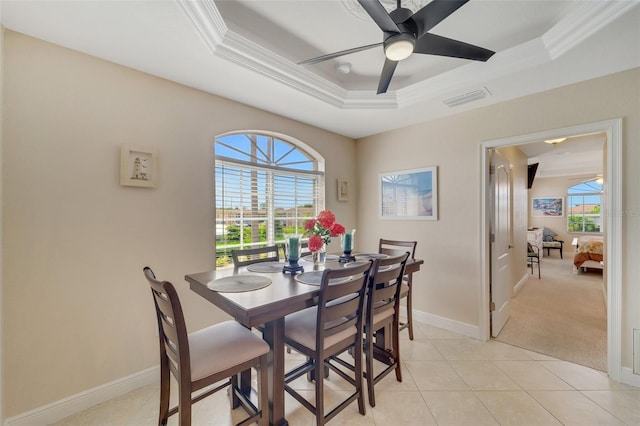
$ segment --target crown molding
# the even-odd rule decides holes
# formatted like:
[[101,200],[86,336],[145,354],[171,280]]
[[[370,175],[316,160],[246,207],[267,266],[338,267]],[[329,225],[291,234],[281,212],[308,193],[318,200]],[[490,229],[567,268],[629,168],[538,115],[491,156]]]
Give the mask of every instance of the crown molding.
[[635,0],[612,1],[592,1],[584,2],[573,14],[564,18],[542,36],[542,39],[549,52],[551,59],[555,59],[573,48],[594,34],[614,20],[639,4]]
[[212,52],[215,53],[218,46],[222,44],[225,36],[229,31],[223,18],[213,1],[205,1],[197,2],[186,0],[178,0],[178,3],[191,21],[196,31]]
[[402,109],[429,100],[451,96],[456,91],[465,90],[470,87],[482,87],[484,81],[517,72],[556,59],[638,4],[635,0],[612,1],[588,0],[573,13],[562,20],[540,37],[505,51],[497,52],[490,62],[482,63],[473,62],[448,72],[382,95],[376,95],[374,91],[349,91],[242,36],[227,27],[213,0],[198,1],[178,0],[196,30],[213,54],[313,97],[337,108],[346,109]]

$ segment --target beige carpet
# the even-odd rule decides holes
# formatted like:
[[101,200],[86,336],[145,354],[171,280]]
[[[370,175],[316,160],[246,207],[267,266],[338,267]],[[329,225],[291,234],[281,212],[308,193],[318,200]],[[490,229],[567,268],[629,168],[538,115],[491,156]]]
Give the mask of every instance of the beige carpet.
[[511,316],[496,340],[564,360],[590,367],[602,371],[606,371],[607,349],[607,326],[605,301],[602,291],[602,273],[598,271],[581,272],[574,274],[572,270],[572,261],[566,257],[563,261],[555,250],[550,257],[543,257],[541,264],[542,279],[537,279],[537,270],[534,266],[535,272],[511,301]]

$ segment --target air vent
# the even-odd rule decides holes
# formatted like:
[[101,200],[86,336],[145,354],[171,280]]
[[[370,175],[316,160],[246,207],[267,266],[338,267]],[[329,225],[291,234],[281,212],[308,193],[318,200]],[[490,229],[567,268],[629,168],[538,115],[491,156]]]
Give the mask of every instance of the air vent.
[[469,92],[459,96],[443,100],[443,103],[449,107],[454,107],[484,98],[491,95],[491,94],[486,87],[470,92]]

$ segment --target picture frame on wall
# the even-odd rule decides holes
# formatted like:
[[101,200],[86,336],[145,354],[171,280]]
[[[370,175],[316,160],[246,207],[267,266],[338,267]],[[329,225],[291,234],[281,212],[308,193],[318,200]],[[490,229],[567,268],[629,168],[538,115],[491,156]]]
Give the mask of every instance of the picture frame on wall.
[[533,197],[532,202],[531,217],[560,217],[564,216],[564,197]]
[[438,166],[432,166],[418,169],[381,173],[379,180],[379,218],[384,219],[409,220],[438,220]]
[[338,179],[337,182],[337,197],[338,201],[348,201],[349,199],[349,184],[347,180],[345,179]]
[[155,188],[157,186],[158,170],[158,154],[156,149],[151,147],[142,147],[130,145],[121,145],[120,176],[120,185],[125,186],[129,186]]

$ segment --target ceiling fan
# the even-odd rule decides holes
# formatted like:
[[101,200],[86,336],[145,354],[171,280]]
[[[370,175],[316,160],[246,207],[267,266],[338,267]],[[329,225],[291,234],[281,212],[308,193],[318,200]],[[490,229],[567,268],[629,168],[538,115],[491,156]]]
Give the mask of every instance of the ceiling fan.
[[299,66],[319,63],[328,60],[383,45],[386,58],[378,85],[377,94],[385,93],[391,81],[398,62],[408,57],[413,53],[418,53],[460,58],[486,62],[495,52],[490,50],[452,39],[429,33],[431,29],[470,0],[433,0],[413,14],[410,9],[402,7],[401,0],[397,0],[397,8],[389,13],[378,0],[358,0],[359,3],[383,32],[383,42],[349,49],[321,56],[300,62]]

